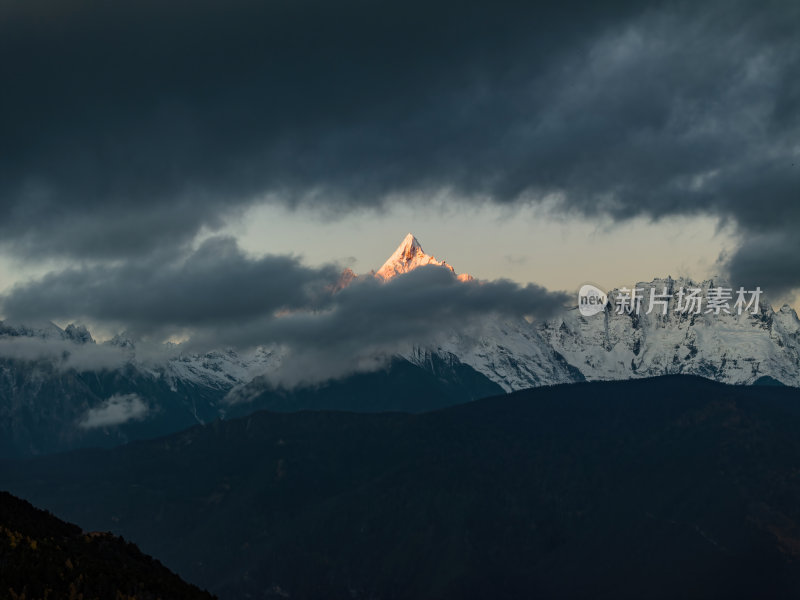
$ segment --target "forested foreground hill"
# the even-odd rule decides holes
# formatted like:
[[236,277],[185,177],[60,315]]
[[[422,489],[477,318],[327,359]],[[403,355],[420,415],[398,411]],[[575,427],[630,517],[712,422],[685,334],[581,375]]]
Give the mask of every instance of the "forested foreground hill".
[[161,599],[212,600],[212,595],[186,583],[156,560],[141,553],[135,545],[109,533],[85,533],[77,526],[63,521],[6,492],[0,492],[0,598],[32,600],[42,599],[121,600],[150,600]]
[[186,579],[227,599],[371,599],[608,598],[800,598],[800,390],[786,387],[732,386],[688,375],[619,382],[583,383],[532,389],[421,414],[324,412],[262,413],[194,428],[173,436],[112,449],[83,451],[0,464],[0,486],[90,530],[111,530],[128,538]]

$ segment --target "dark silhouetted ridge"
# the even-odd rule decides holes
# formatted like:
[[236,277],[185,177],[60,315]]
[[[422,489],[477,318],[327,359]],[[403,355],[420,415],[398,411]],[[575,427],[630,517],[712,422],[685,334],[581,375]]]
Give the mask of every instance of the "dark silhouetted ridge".
[[31,600],[43,598],[61,599],[78,598],[85,600],[148,600],[163,599],[210,600],[214,597],[185,582],[154,559],[141,553],[135,545],[109,533],[85,533],[77,526],[63,521],[6,492],[0,492],[0,598],[27,599]]

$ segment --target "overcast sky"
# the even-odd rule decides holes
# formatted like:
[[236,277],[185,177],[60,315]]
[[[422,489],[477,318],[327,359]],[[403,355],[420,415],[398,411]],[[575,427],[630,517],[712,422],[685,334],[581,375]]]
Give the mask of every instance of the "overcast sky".
[[[796,1],[644,2],[469,2],[245,1],[27,1],[0,4],[0,204],[0,270],[3,314],[10,318],[75,320],[159,338],[181,335],[211,340],[222,331],[259,332],[289,340],[306,335],[275,327],[275,312],[312,310],[331,315],[364,314],[364,327],[381,327],[367,319],[386,298],[373,286],[361,286],[337,300],[328,293],[345,265],[363,273],[379,266],[409,230],[415,232],[427,251],[480,278],[496,281],[481,295],[426,276],[414,279],[395,293],[447,303],[454,314],[497,311],[543,317],[587,280],[610,287],[659,276],[723,274],[735,285],[760,286],[774,299],[790,299],[800,285],[800,5]],[[333,322],[311,324],[330,335],[339,331]],[[427,297],[412,286],[428,285]]]

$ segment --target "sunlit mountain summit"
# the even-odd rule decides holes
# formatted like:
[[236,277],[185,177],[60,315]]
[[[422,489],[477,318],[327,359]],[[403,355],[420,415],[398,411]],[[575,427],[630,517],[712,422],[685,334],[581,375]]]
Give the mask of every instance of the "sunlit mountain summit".
[[[380,279],[388,280],[422,266],[434,265],[444,267],[455,273],[454,268],[443,260],[439,260],[432,256],[425,253],[420,243],[412,233],[408,233],[394,252],[374,275]],[[459,274],[458,279],[464,281],[473,280],[472,276],[465,274]]]

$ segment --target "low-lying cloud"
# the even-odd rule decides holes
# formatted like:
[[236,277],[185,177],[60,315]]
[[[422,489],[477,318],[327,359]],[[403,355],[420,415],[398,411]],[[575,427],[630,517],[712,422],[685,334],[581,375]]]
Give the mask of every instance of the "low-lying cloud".
[[52,339],[30,336],[0,336],[0,358],[32,362],[44,362],[61,371],[72,370],[80,372],[92,371],[113,370],[121,368],[132,360],[133,356],[129,350],[108,344],[79,344],[71,340]]
[[246,347],[270,341],[283,347],[284,353],[280,371],[273,374],[275,381],[290,385],[306,380],[323,380],[356,371],[366,371],[379,368],[395,354],[415,345],[424,346],[454,332],[479,334],[488,317],[542,319],[552,316],[570,303],[571,297],[563,292],[552,292],[534,284],[523,286],[507,280],[461,282],[447,268],[427,265],[384,283],[368,276],[358,279],[342,290],[331,295],[320,310],[295,312],[276,318],[266,318],[223,330],[200,331],[186,346],[202,349],[214,343]]
[[149,406],[136,394],[112,395],[97,407],[89,409],[79,422],[79,427],[86,429],[117,426],[132,421],[144,420],[149,412]]

